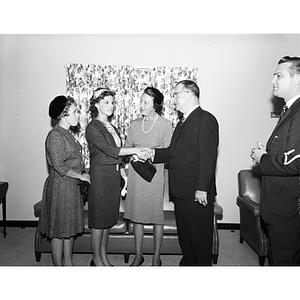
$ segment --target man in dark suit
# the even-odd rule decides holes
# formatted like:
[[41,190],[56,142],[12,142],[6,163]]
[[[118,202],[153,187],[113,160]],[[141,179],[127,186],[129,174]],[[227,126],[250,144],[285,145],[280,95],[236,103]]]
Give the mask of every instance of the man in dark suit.
[[169,148],[151,150],[154,163],[169,162],[169,175],[170,197],[175,206],[175,214],[179,241],[183,254],[180,264],[182,266],[212,266],[212,260],[213,217],[214,205],[214,199],[216,195],[215,172],[217,157],[217,151],[219,140],[219,132],[218,123],[214,116],[200,107],[199,102],[199,96],[200,92],[199,88],[195,82],[188,80],[184,80],[176,84],[173,95],[177,108],[183,115],[183,119],[178,123],[173,134]]
[[274,95],[284,99],[286,103],[285,108],[286,112],[281,117],[278,122],[265,147],[259,141],[256,148],[251,149],[251,156],[254,162],[260,164],[262,175],[261,215],[266,225],[270,243],[270,265],[300,265],[300,57],[291,57],[285,56],[279,62],[272,81]]

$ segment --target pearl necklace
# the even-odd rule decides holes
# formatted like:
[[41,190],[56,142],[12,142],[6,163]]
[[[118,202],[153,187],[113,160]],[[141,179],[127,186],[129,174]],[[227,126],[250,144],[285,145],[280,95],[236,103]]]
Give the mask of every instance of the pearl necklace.
[[145,117],[143,118],[142,123],[142,129],[145,134],[149,133],[151,131],[155,124],[158,117],[158,114],[156,114],[156,117],[152,125],[148,131],[145,131],[144,126]]

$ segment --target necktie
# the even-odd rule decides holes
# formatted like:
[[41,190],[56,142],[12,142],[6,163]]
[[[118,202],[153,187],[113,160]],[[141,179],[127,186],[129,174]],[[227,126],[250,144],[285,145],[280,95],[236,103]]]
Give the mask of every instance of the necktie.
[[183,124],[185,120],[185,118],[183,117],[179,120],[181,121],[180,126],[180,128]]
[[280,121],[285,114],[288,109],[288,106],[286,105],[284,105],[281,112],[278,123]]

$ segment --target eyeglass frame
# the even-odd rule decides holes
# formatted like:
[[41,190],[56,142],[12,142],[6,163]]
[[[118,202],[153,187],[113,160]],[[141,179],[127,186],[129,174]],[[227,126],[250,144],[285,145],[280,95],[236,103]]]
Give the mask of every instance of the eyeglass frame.
[[190,93],[190,91],[188,91],[184,90],[184,91],[175,92],[172,94],[172,98],[173,98],[177,99],[177,95],[183,93]]

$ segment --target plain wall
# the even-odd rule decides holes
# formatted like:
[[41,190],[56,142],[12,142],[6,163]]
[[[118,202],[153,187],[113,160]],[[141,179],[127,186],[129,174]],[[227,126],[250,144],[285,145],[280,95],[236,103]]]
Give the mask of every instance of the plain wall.
[[239,223],[239,212],[236,204],[237,188],[237,174],[240,169],[251,168],[250,150],[259,139],[265,144],[278,119],[269,117],[273,109],[271,80],[278,61],[283,55],[300,56],[300,35],[204,35],[108,35],[0,35],[0,181],[8,181],[10,186],[7,197],[7,220],[36,220],[33,214],[33,205],[41,199],[44,182],[48,174],[44,150],[45,137],[52,126],[47,112],[49,103],[57,94],[64,94],[66,90],[66,74],[64,65],[70,63],[127,65],[140,66],[194,66],[199,68],[198,81],[202,93],[201,106],[214,114],[218,120],[220,128],[220,140],[217,173],[218,202],[224,209],[223,223]]

